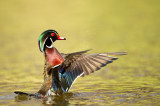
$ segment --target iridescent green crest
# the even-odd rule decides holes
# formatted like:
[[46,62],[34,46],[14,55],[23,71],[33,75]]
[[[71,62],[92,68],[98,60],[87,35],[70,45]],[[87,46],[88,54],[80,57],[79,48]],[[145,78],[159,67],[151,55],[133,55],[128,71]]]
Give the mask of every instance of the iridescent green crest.
[[44,48],[46,41],[50,35],[51,32],[54,32],[54,30],[46,30],[48,31],[44,31],[39,37],[38,44],[39,44],[39,48],[41,52],[44,52],[44,49],[45,47]]

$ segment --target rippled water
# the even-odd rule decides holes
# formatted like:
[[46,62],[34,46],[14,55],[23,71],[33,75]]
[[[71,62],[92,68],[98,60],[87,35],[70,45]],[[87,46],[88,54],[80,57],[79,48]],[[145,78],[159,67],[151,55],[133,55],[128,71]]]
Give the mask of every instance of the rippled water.
[[[160,94],[160,90],[155,87],[147,87],[147,85],[144,87],[136,86],[133,84],[125,84],[127,85],[121,84],[123,85],[119,84],[113,85],[115,84],[109,85],[104,83],[100,83],[93,85],[92,84],[88,85],[79,83],[78,85],[82,87],[78,87],[77,90],[74,90],[75,86],[73,89],[70,93],[68,93],[62,96],[53,96],[47,97],[43,99],[40,99],[28,97],[24,95],[16,95],[11,92],[4,92],[0,94],[3,96],[0,96],[0,104],[4,104],[9,105],[7,104],[14,105],[28,105],[26,104],[35,105],[49,104],[64,105],[108,105],[106,104],[115,105],[120,105],[118,104],[125,105],[157,105],[159,104]],[[14,87],[17,85],[11,85]],[[85,89],[85,91],[82,90]]]
[[[148,0],[134,1],[123,0],[119,1],[102,0],[98,1],[84,0],[77,1],[73,0],[69,1],[56,1],[48,0],[44,2],[28,0],[29,1],[22,1],[18,0],[10,1],[2,0],[0,4],[1,20],[0,19],[1,24],[0,29],[1,33],[0,38],[0,46],[1,44],[0,54],[0,105],[8,105],[12,106],[17,105],[82,105],[146,105],[150,106],[154,105],[156,106],[160,105],[160,48],[160,33],[159,29],[160,23],[160,16],[159,12],[160,8],[158,0],[152,1]],[[43,81],[43,71],[44,59],[43,54],[41,54],[38,48],[38,37],[45,29],[54,29],[58,31],[61,36],[62,36],[68,39],[65,41],[58,41],[53,44],[60,52],[68,53],[82,50],[93,49],[90,53],[106,52],[127,51],[128,55],[119,57],[119,59],[91,75],[78,79],[74,84],[70,92],[62,96],[53,96],[42,99],[37,99],[32,97],[28,97],[24,95],[17,95],[12,92],[17,91],[22,91],[32,93],[34,93],[38,91]]]

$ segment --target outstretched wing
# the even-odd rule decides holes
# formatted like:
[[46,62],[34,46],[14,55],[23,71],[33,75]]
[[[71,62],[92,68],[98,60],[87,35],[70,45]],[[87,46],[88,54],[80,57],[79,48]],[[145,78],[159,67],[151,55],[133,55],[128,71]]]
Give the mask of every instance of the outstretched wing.
[[65,60],[61,66],[60,70],[59,71],[59,79],[61,82],[61,87],[64,92],[68,92],[74,82],[78,77],[83,76],[89,75],[89,74],[94,72],[102,67],[108,65],[106,64],[112,63],[112,61],[117,59],[119,58],[108,56],[109,55],[124,55],[127,53],[125,52],[114,52],[106,53],[90,54],[83,54],[87,52],[88,51],[84,51],[80,52],[74,53],[67,55],[66,54]]

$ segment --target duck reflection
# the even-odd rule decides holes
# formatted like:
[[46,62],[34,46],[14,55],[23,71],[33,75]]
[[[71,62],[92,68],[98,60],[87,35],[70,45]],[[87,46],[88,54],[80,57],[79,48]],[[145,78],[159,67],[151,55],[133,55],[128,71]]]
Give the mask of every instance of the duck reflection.
[[35,99],[38,99],[43,102],[41,103],[48,106],[48,105],[50,106],[54,105],[56,105],[60,106],[58,105],[62,106],[60,105],[67,106],[69,105],[69,100],[73,95],[73,93],[66,93],[66,94],[59,96],[54,95],[56,96],[49,96],[42,99],[31,96],[30,96],[23,94],[19,94],[16,96],[15,97],[15,101],[18,102],[27,101]]

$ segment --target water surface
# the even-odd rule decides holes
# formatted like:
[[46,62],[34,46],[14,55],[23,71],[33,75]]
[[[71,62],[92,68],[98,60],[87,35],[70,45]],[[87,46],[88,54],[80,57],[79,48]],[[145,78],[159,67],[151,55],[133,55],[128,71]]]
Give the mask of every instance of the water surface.
[[[0,4],[1,19],[0,33],[1,31],[0,40],[1,49],[0,54],[0,105],[38,105],[86,105],[160,105],[160,48],[160,29],[159,31],[160,23],[160,13],[159,15],[160,8],[158,0],[152,1],[148,0],[134,1],[123,0],[119,1],[100,0],[100,1],[85,0],[77,1],[73,0],[67,1],[56,1],[48,0],[44,2],[40,1],[31,1],[33,0],[23,1],[18,0],[10,1],[2,0]],[[45,29],[54,29],[58,31],[61,36],[62,36],[68,39],[65,41],[58,41],[53,44],[60,52],[68,53],[88,49],[93,49],[88,53],[108,52],[125,51],[129,52],[127,56],[120,56],[119,59],[98,71],[86,77],[78,79],[74,84],[70,92],[62,96],[53,96],[42,99],[38,99],[25,96],[18,96],[12,92],[17,91],[21,91],[33,93],[38,91],[43,81],[43,72],[44,58],[42,53],[40,53],[38,46],[38,37]]]

